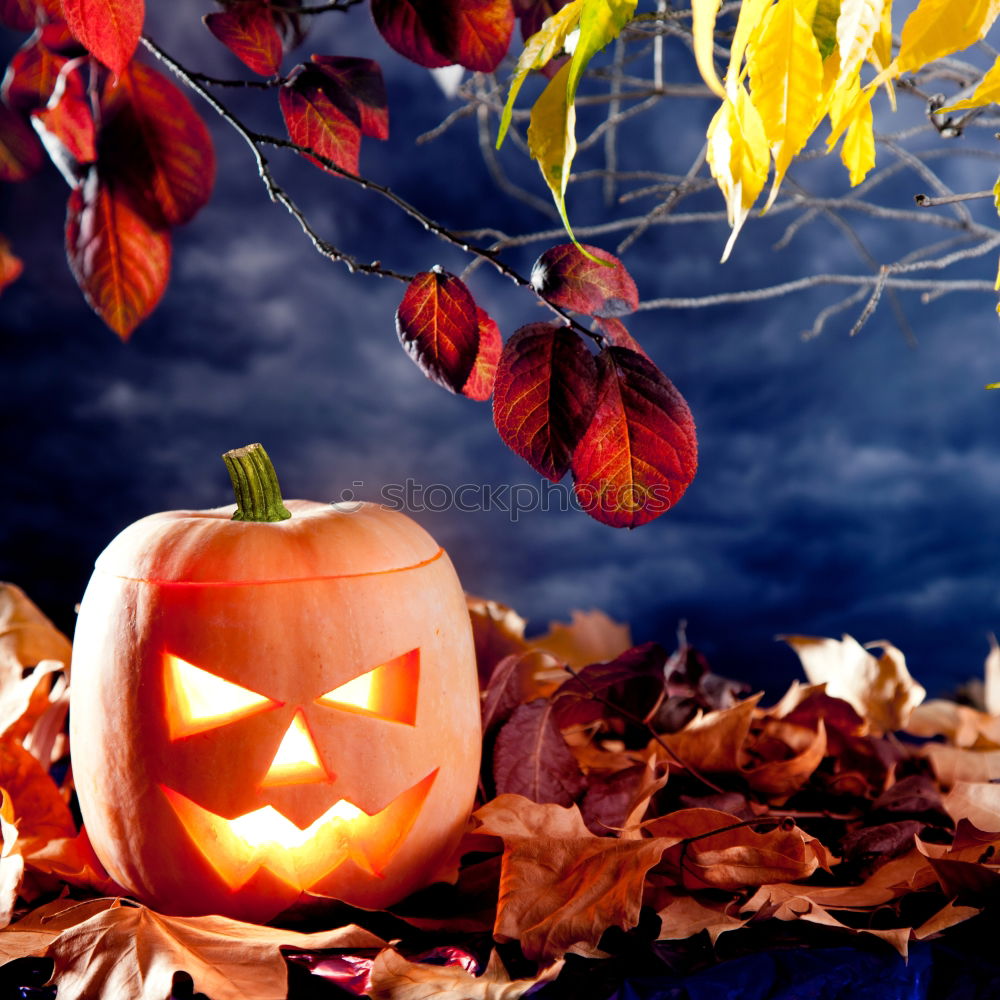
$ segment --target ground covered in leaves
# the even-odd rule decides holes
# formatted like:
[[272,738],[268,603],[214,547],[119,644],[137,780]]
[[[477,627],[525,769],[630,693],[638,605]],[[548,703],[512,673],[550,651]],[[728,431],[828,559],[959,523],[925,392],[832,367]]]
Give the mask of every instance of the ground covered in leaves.
[[287,918],[268,928],[217,917],[169,918],[118,895],[77,824],[65,727],[69,701],[69,644],[17,587],[1,585],[0,606],[0,997],[153,999],[207,996],[213,1000],[365,996],[390,1000],[513,1000],[518,997],[710,998],[1000,996],[1000,963],[990,931],[1000,872],[1000,651],[990,651],[983,680],[970,685],[963,703],[927,700],[898,650],[884,642],[869,650],[852,639],[785,637],[801,658],[805,676],[771,707],[740,684],[717,676],[682,636],[672,652],[656,644],[633,646],[626,629],[593,612],[530,640],[516,612],[490,601],[470,600],[483,696],[484,749],[479,800],[450,883],[433,886],[384,913],[334,905],[320,925]]

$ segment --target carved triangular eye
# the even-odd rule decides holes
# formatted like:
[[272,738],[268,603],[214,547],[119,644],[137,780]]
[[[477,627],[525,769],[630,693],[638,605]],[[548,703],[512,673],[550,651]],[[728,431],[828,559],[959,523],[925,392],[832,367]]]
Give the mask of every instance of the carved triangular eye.
[[419,649],[413,649],[356,677],[321,696],[317,701],[324,706],[411,725],[415,724],[417,699],[419,683]]
[[276,707],[283,704],[230,681],[225,680],[168,652],[164,657],[168,731],[171,739],[177,739],[215,728]]

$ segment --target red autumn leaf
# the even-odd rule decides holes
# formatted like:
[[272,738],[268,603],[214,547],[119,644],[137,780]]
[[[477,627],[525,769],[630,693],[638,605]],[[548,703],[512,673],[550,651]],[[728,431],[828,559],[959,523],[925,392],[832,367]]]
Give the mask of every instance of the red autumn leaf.
[[250,1],[229,7],[225,10],[204,15],[203,20],[209,31],[252,71],[263,76],[273,76],[279,72],[283,53],[282,41],[268,5]]
[[[434,0],[372,0],[371,6],[373,19],[378,30],[388,44],[398,52],[419,65],[430,68],[438,68],[452,64],[454,60],[437,49],[440,40],[434,39],[424,21],[434,19],[435,9],[439,4]],[[441,8],[450,8],[454,0],[443,0],[440,4]]]
[[144,0],[62,0],[63,13],[71,31],[84,47],[118,77],[124,72],[138,44],[143,25],[145,12]]
[[0,104],[0,181],[15,182],[25,180],[40,168],[44,160],[44,151],[38,137],[20,115],[3,104]]
[[490,72],[497,67],[508,49],[514,21],[514,13],[510,0],[372,0],[372,13],[377,28],[389,45],[419,65],[434,68],[457,63],[471,70]]
[[124,340],[128,339],[135,326],[149,315],[163,294],[169,275],[171,244],[169,233],[153,227],[134,206],[124,191],[115,188],[92,170],[82,185],[71,192],[67,215],[66,234],[67,254],[74,277],[91,306],[111,329]]
[[697,443],[694,424],[688,405],[667,377],[646,358],[626,348],[610,347],[599,356],[600,378],[597,403],[592,420],[572,457],[576,495],[586,513],[603,523],[617,527],[638,527],[665,512],[678,501],[694,477],[697,464]]
[[620,319],[613,317],[595,317],[595,325],[611,346],[627,348],[643,356],[653,364],[652,360],[642,347],[628,331]]
[[532,650],[510,654],[499,661],[491,673],[483,694],[482,719],[484,733],[488,733],[507,720],[520,705],[544,695],[538,681],[538,676],[560,668],[560,664],[553,656],[542,651]]
[[557,306],[593,316],[610,317],[623,315],[635,311],[639,303],[639,296],[633,279],[619,259],[610,253],[594,246],[584,245],[587,252],[613,266],[607,266],[590,259],[573,244],[569,243],[555,246],[545,251],[534,264],[531,275],[532,285],[539,294]]
[[13,30],[22,31],[30,31],[35,28],[38,14],[34,0],[0,0],[0,22]]
[[83,57],[64,66],[46,108],[32,113],[34,123],[50,156],[71,183],[79,176],[75,168],[96,161],[96,129],[83,70],[88,60]]
[[4,77],[0,97],[13,109],[26,112],[44,107],[52,94],[61,69],[68,61],[65,55],[54,50],[46,40],[52,33],[52,29],[58,30],[61,26],[49,25],[33,34],[11,59]]
[[450,391],[459,393],[468,381],[479,353],[479,337],[478,307],[464,283],[456,277],[435,266],[433,270],[416,275],[407,288],[396,314],[396,330],[404,349],[429,378]]
[[342,169],[354,174],[358,172],[361,134],[359,113],[355,102],[345,94],[340,86],[316,67],[303,66],[293,79],[279,89],[279,103],[289,136],[294,143],[313,150]]
[[552,704],[548,699],[540,698],[516,709],[498,733],[494,749],[493,773],[497,796],[508,793],[520,795],[539,803],[571,804],[584,788],[585,782],[578,765],[555,723]]
[[9,242],[0,236],[0,292],[17,279],[23,271],[23,262],[12,252]]
[[559,728],[566,728],[572,725],[587,725],[597,721],[619,706],[632,715],[645,718],[655,710],[665,690],[664,666],[667,660],[667,653],[658,643],[650,642],[630,649],[612,661],[589,665],[562,684],[553,697],[554,717]]
[[614,317],[632,312],[638,307],[639,299],[634,281],[620,260],[610,253],[594,246],[582,245],[586,251],[606,264],[590,259],[580,248],[570,243],[553,247],[543,253],[534,264],[531,276],[532,285],[538,293],[558,306],[597,317]]
[[99,157],[106,174],[113,174],[116,183],[124,186],[137,208],[145,214],[151,226],[178,225],[187,222],[204,206],[211,194],[215,173],[215,156],[210,136],[204,123],[183,93],[161,73],[140,63],[133,63],[115,84],[109,81],[102,98],[102,107],[108,120],[100,138]]
[[595,361],[577,334],[568,328],[541,323],[523,326],[510,339],[504,349],[498,366],[494,391],[494,421],[501,439],[534,469],[556,483],[570,466],[573,453],[590,422],[596,402],[597,368]]
[[313,54],[310,59],[323,73],[340,86],[341,90],[353,100],[357,107],[362,134],[371,138],[383,140],[389,137],[389,115],[387,97],[381,69],[375,60],[354,57],[326,56]]
[[483,310],[477,307],[479,331],[479,348],[473,368],[461,391],[466,397],[478,401],[487,401],[493,392],[497,367],[501,355],[503,344],[499,329],[495,321]]
[[514,14],[511,0],[458,0],[453,6],[453,16],[457,22],[453,27],[449,25],[450,52],[457,63],[471,70],[491,73],[500,63],[508,49],[514,25]]

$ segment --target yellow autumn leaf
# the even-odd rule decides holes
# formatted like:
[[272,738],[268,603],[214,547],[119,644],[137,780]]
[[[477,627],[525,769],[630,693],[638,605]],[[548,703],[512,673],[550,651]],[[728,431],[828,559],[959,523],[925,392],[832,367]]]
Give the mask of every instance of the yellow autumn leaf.
[[579,23],[580,34],[573,52],[566,84],[566,100],[569,105],[574,102],[577,88],[581,77],[594,55],[616,38],[624,27],[633,17],[638,0],[583,0]]
[[840,53],[840,69],[838,79],[838,87],[857,73],[867,56],[880,29],[885,0],[841,0],[840,12],[837,22],[836,31],[837,41]]
[[823,90],[823,61],[810,22],[802,13],[804,0],[780,0],[768,11],[756,44],[749,49],[748,63],[753,104],[759,112],[775,163],[774,180],[765,210],[773,203],[782,180],[795,155],[804,147],[814,128]]
[[750,210],[766,182],[769,166],[769,151],[767,138],[760,115],[743,85],[727,83],[729,94],[712,119],[707,132],[707,159],[711,172],[722,192],[726,202],[728,219],[732,230],[722,257],[723,263],[727,259]]
[[984,37],[1000,12],[1000,0],[923,0],[903,24],[900,47],[895,66],[897,74],[917,70],[935,60],[968,47]]
[[747,49],[758,37],[763,19],[773,0],[745,0],[741,6],[730,50],[730,61],[726,76],[727,88],[732,88],[731,94],[735,96],[736,86],[742,76],[741,72],[744,55]]
[[948,107],[939,109],[936,113],[940,114],[960,110],[976,108],[991,103],[1000,103],[1000,57],[984,76],[977,88],[971,96]]
[[576,151],[575,128],[575,106],[566,102],[566,85],[571,63],[566,63],[550,81],[532,108],[527,136],[529,151],[538,164],[545,180],[550,189],[566,230],[572,236],[565,205],[565,196],[571,165]]
[[813,32],[817,40],[821,55],[825,62],[832,53],[837,43],[836,27],[840,14],[840,0],[818,0],[817,6],[811,22]]
[[706,85],[720,98],[725,98],[725,92],[716,70],[713,57],[715,25],[717,15],[721,0],[692,0],[692,29],[694,54],[699,71]]
[[516,97],[528,73],[545,65],[563,50],[567,36],[578,27],[584,0],[570,0],[572,1],[544,21],[540,29],[528,39],[520,56],[511,80],[508,96],[502,115],[496,146],[500,147],[508,130]]
[[[873,117],[870,98],[854,104],[841,149],[841,160],[849,172],[851,186],[855,186],[863,181],[868,172],[874,167],[876,154],[873,127]],[[856,81],[855,88],[860,89]]]
[[871,51],[869,57],[880,73],[892,63],[892,37],[891,0],[885,0],[882,9],[879,28],[872,40]]
[[1000,216],[1000,178],[999,176],[993,187],[993,195],[995,208]]

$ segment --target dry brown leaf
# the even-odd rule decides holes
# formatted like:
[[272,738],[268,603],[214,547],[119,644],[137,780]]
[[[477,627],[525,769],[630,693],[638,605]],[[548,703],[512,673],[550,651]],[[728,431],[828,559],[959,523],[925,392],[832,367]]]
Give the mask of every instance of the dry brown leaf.
[[943,800],[943,806],[950,817],[957,823],[964,819],[983,831],[992,831],[1000,834],[1000,783],[956,781],[951,790]]
[[21,588],[9,583],[0,583],[0,689],[9,681],[20,681],[24,667],[32,667],[45,660],[57,660],[68,667],[71,653],[70,642],[28,597]]
[[552,964],[535,978],[511,980],[496,951],[492,952],[486,968],[480,976],[475,976],[459,965],[431,965],[409,961],[392,948],[386,948],[376,956],[370,974],[370,986],[366,994],[374,1000],[516,1000],[537,985],[553,980],[561,969],[561,961]]
[[876,733],[890,731],[904,727],[911,711],[924,700],[926,691],[909,675],[903,654],[890,643],[881,640],[867,645],[883,648],[882,657],[876,658],[849,635],[844,634],[841,640],[803,636],[781,636],[798,654],[808,680],[814,684],[825,683],[828,695],[848,701],[871,726]]
[[738,929],[746,924],[748,918],[742,918],[732,915],[729,911],[735,904],[731,901],[706,901],[694,896],[684,895],[673,896],[669,905],[659,911],[658,915],[661,919],[661,927],[658,940],[683,940],[703,930],[707,931],[713,947],[723,933]]
[[905,958],[907,954],[910,928],[882,929],[854,928],[841,922],[824,908],[802,893],[803,887],[786,885],[768,885],[761,887],[743,907],[742,912],[756,913],[764,909],[771,918],[787,921],[798,919],[825,926],[848,930],[854,933],[865,933],[873,935],[887,942]]
[[[753,767],[744,767],[743,772],[752,789],[779,802],[786,799],[804,786],[823,759],[827,751],[826,727],[821,718],[815,730],[779,720],[765,720],[762,732],[745,752],[765,761]],[[783,748],[785,752],[782,756],[776,756]]]
[[1000,837],[992,833],[984,834],[963,821],[956,832],[955,843],[952,847],[924,842],[918,837],[916,843],[918,851],[926,857],[946,895],[953,896],[964,894],[975,896],[994,896],[1000,889],[1000,868],[997,864],[1000,859],[997,849],[1000,845]]
[[570,623],[551,622],[549,632],[543,635],[529,639],[528,644],[533,648],[547,651],[572,668],[579,669],[594,663],[610,661],[633,646],[629,625],[617,623],[602,611],[593,609],[589,611],[572,610]]
[[282,1000],[287,994],[287,967],[279,949],[283,946],[304,950],[383,947],[385,941],[354,925],[326,932],[307,934],[254,925],[216,916],[185,918],[163,916],[139,905],[112,898],[66,906],[64,901],[37,910],[0,933],[0,952],[11,958],[32,955],[53,959],[60,997],[112,997],[116,1000],[161,1000],[170,995],[173,974],[181,969],[192,975],[195,990],[209,995],[214,1000]]
[[68,808],[57,787],[45,769],[18,741],[4,736],[0,741],[0,786],[9,796],[12,804],[14,823],[18,832],[16,851],[27,854],[38,843],[57,838],[76,836],[76,827]]
[[943,736],[955,747],[985,749],[1000,748],[1000,717],[992,716],[968,706],[941,699],[934,699],[917,706],[912,713],[905,728],[908,733],[923,738]]
[[485,688],[495,667],[504,657],[525,651],[527,647],[524,637],[526,621],[511,608],[498,602],[466,594],[466,599],[471,621],[481,687]]
[[506,656],[497,663],[483,692],[483,731],[488,734],[496,727],[506,721],[520,705],[542,697],[546,690],[551,690],[553,672],[558,671],[563,677],[568,676],[557,659],[550,654],[535,649]]
[[732,891],[751,886],[792,881],[808,877],[819,867],[828,868],[834,859],[823,846],[794,825],[788,830],[783,826],[760,833],[734,815],[709,808],[692,808],[677,811],[646,823],[645,828],[657,839],[665,839],[670,846],[664,854],[661,869],[666,871],[686,889],[714,888]]
[[913,935],[916,939],[921,940],[943,931],[983,912],[981,908],[956,904],[955,900],[951,900],[940,910],[918,927],[913,930]]
[[63,664],[54,660],[41,661],[29,675],[0,687],[0,737],[9,736],[23,742],[41,716],[49,707],[53,681],[57,673],[63,669]]
[[949,788],[959,782],[989,782],[1000,778],[1000,750],[990,750],[980,751],[934,744],[924,747],[924,752],[930,761],[936,777],[942,787]]
[[[739,772],[743,745],[748,736],[755,709],[762,695],[757,694],[728,709],[714,711],[697,716],[681,730],[672,734],[664,734],[659,738],[680,761],[701,773]],[[654,741],[648,747],[662,760],[669,762],[674,767],[679,766],[675,758]]]
[[560,957],[570,948],[581,943],[594,949],[604,931],[613,926],[629,929],[637,924],[646,872],[658,862],[667,843],[654,840],[625,840],[596,837],[587,830],[578,808],[548,804],[540,805],[518,796],[503,795],[482,807],[475,815],[483,825],[481,832],[504,839],[497,919],[493,934],[499,940],[519,940],[524,954],[530,959],[549,960]]

